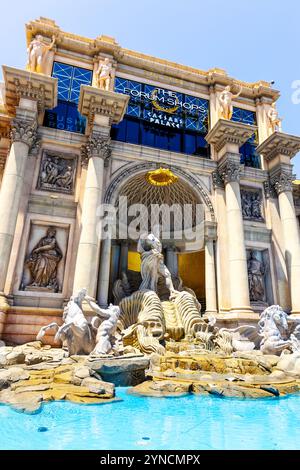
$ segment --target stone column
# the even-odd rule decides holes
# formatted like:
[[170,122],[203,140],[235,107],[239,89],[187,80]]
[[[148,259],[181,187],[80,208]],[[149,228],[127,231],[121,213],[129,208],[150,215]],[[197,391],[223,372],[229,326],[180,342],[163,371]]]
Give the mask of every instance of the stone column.
[[230,284],[231,312],[242,312],[251,311],[249,293],[247,259],[244,236],[244,228],[241,203],[240,186],[239,180],[240,176],[240,155],[231,155],[229,159],[221,166],[220,171],[225,184],[226,205],[228,236],[228,248],[229,264],[228,268]]
[[176,248],[177,247],[168,245],[166,248],[166,258],[165,262],[167,267],[172,275],[177,276],[178,274],[178,260],[176,250]]
[[108,304],[109,283],[110,279],[111,250],[111,238],[107,238],[102,241],[101,247],[100,264],[99,276],[98,287],[98,294],[97,299],[98,303],[101,307],[106,308]]
[[128,241],[124,240],[122,240],[121,243],[120,255],[119,266],[119,277],[121,277],[122,273],[125,272],[126,274],[128,267]]
[[208,225],[205,226],[205,285],[206,307],[206,314],[211,314],[215,315],[218,311],[217,300],[216,275],[215,262],[215,257],[214,242],[216,238],[216,224],[210,226]]
[[279,208],[282,227],[283,231],[285,250],[285,257],[290,288],[292,314],[300,314],[300,242],[298,222],[296,215],[292,190],[292,183],[293,177],[292,173],[284,170],[277,173],[272,179],[276,191],[278,195]]
[[[87,144],[82,148],[88,165],[84,194],[81,221],[81,231],[76,261],[73,288],[74,293],[84,287],[88,290],[89,296],[96,297],[97,285],[99,286],[99,296],[103,295],[100,300],[103,304],[106,295],[106,302],[109,280],[109,266],[111,243],[104,241],[104,246],[102,250],[103,261],[99,261],[102,230],[100,216],[100,204],[104,202],[103,193],[104,164],[110,156],[110,134],[111,124],[120,122],[124,115],[128,103],[129,97],[115,92],[102,90],[89,86],[81,86],[78,110],[82,115],[87,117],[88,124],[87,129],[89,136]],[[97,274],[100,269],[99,285],[97,279]]]
[[11,133],[11,145],[2,182],[0,200],[0,291],[4,290],[13,240],[23,187],[23,182],[26,162],[31,145],[34,143],[36,136],[37,123],[35,118],[37,113],[33,111],[30,117],[33,119],[21,119],[20,115],[13,121]]
[[77,255],[73,288],[74,293],[85,287],[88,291],[89,295],[95,297],[96,293],[98,266],[98,258],[100,245],[101,231],[100,221],[98,211],[102,200],[104,161],[108,156],[110,151],[109,145],[110,141],[108,137],[105,137],[95,134],[90,136],[88,143],[83,150],[85,152],[88,166],[87,171],[83,201],[81,223],[81,231]]
[[242,213],[240,189],[240,173],[243,167],[240,163],[240,156],[239,149],[243,143],[247,141],[256,130],[256,126],[252,126],[223,119],[219,119],[213,128],[205,138],[213,146],[217,156],[218,166],[217,175],[215,174],[214,180],[222,181],[225,187],[227,230],[228,270],[228,279],[223,279],[223,282],[229,282],[230,288],[230,311],[237,316],[244,313],[248,314],[253,312],[250,306],[247,263],[247,259],[244,236],[244,227]]
[[[290,292],[292,313],[300,316],[300,290],[299,286],[300,272],[300,244],[299,229],[295,209],[292,190],[292,182],[293,178],[291,160],[296,155],[300,149],[300,138],[296,136],[290,135],[280,132],[273,132],[257,149],[258,153],[262,154],[269,173],[271,187],[277,191],[283,238],[283,244]],[[272,227],[273,232],[277,227]]]

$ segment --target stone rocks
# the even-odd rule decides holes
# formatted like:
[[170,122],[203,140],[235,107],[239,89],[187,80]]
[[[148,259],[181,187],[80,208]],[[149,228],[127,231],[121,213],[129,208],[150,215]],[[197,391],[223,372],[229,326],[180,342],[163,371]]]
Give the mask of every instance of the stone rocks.
[[145,371],[149,366],[150,359],[141,355],[128,355],[126,356],[121,356],[116,358],[112,357],[111,358],[105,357],[91,357],[86,361],[86,365],[101,376],[104,381],[110,382],[117,386],[134,386],[145,381]]
[[83,379],[81,385],[84,387],[88,388],[88,389],[91,393],[95,393],[99,395],[103,398],[111,398],[115,396],[115,389],[113,384],[106,382],[98,380],[97,379],[92,377],[88,377]]
[[286,375],[288,376],[300,378],[300,352],[296,352],[292,354],[282,354],[278,362],[274,368],[273,375]]
[[147,381],[138,385],[133,388],[129,390],[129,393],[137,395],[146,396],[162,397],[165,396],[173,397],[178,396],[182,396],[188,394],[191,390],[193,384],[181,383],[183,382],[167,381],[161,380],[163,381]]
[[4,365],[9,366],[19,364],[23,364],[25,361],[25,355],[22,351],[18,350],[13,350],[13,351],[6,355],[6,364]]
[[96,377],[90,377],[90,372],[88,367],[78,366],[78,362],[72,361],[71,364],[49,366],[40,370],[32,370],[34,366],[12,367],[0,370],[0,402],[9,404],[20,411],[24,411],[32,413],[37,411],[43,401],[58,400],[69,400],[78,403],[106,403],[115,399],[114,385],[97,379]]

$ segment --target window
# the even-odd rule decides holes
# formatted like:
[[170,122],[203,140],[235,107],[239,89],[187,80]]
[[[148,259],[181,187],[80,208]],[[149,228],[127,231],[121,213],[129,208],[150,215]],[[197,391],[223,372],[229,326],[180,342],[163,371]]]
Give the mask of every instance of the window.
[[[261,163],[259,154],[255,151],[258,144],[257,133],[254,133],[248,141],[240,148],[241,158],[241,163],[248,167],[257,168],[261,168]],[[256,125],[256,113],[251,111],[235,107],[234,106],[232,120],[234,121],[252,125]]]
[[58,79],[58,103],[57,107],[51,110],[47,110],[45,113],[44,126],[73,132],[85,133],[86,119],[79,113],[77,108],[79,99],[81,85],[90,85],[92,81],[92,71],[85,69],[57,62],[54,62],[52,74],[53,77]]
[[209,147],[204,138],[208,131],[209,107],[207,100],[183,94],[122,78],[116,76],[115,88],[116,92],[128,94],[130,98],[127,110],[123,121],[118,125],[112,127],[112,138],[115,140],[154,147],[171,151],[191,154],[209,158]]

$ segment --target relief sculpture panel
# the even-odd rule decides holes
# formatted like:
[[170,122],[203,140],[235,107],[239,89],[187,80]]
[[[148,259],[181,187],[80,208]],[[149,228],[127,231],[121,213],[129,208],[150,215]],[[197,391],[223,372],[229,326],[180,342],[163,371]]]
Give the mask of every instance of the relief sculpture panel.
[[37,189],[48,191],[63,192],[67,194],[72,194],[74,190],[77,161],[77,157],[74,155],[68,156],[68,155],[53,153],[55,152],[44,151],[41,162],[38,181]]

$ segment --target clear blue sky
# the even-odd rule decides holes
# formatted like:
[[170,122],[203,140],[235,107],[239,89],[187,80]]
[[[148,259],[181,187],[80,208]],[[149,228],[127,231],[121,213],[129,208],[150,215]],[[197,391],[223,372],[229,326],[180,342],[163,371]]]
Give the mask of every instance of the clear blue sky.
[[[299,27],[300,3],[295,0],[151,0],[24,0],[1,2],[1,22],[0,35],[1,63],[22,68],[26,60],[26,51],[24,25],[27,21],[43,16],[51,18],[64,30],[93,38],[102,34],[113,36],[124,47],[132,49],[202,69],[206,69],[216,66],[225,69],[231,76],[248,81],[263,79],[268,81],[275,80],[275,87],[281,91],[281,97],[278,103],[279,114],[284,118],[283,130],[288,133],[300,135],[300,104],[292,104],[292,82],[300,79],[300,63],[298,49],[300,32]],[[300,179],[300,154],[294,159],[295,171]]]

